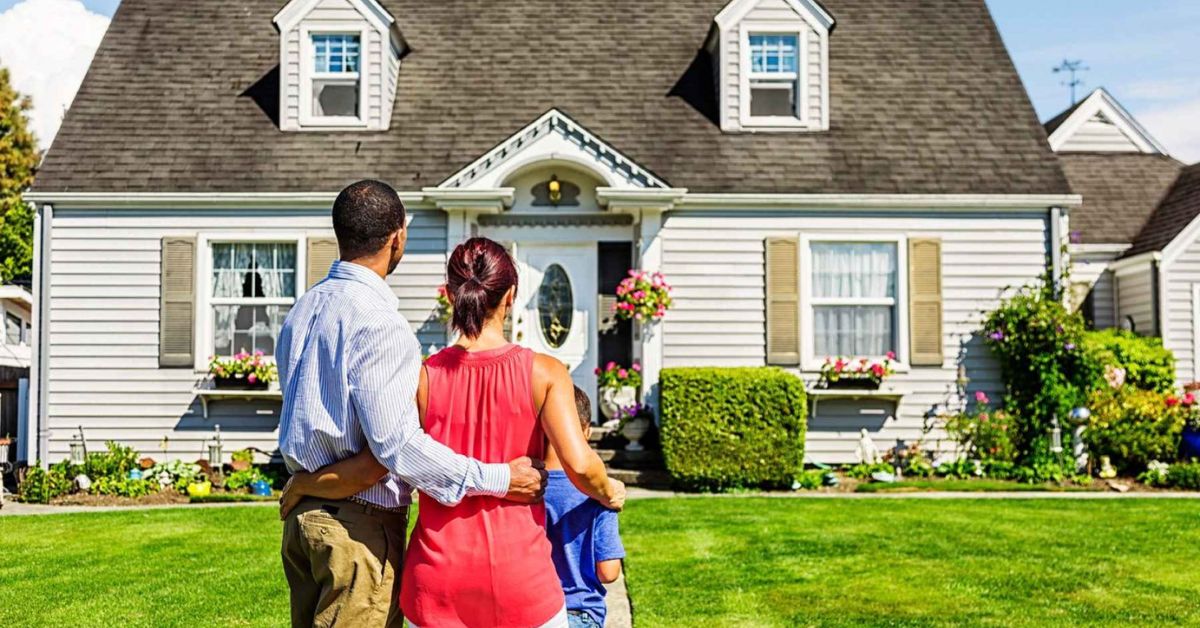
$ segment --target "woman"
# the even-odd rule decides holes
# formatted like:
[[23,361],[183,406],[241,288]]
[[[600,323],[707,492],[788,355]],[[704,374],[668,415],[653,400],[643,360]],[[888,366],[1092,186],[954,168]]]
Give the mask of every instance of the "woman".
[[[461,336],[455,344],[429,358],[422,369],[417,402],[426,433],[459,453],[487,462],[501,462],[522,456],[543,459],[547,437],[573,483],[584,493],[610,507],[619,508],[624,498],[623,485],[607,477],[604,464],[587,443],[576,416],[573,383],[564,365],[555,359],[507,342],[503,324],[515,298],[517,271],[505,248],[487,238],[473,238],[455,248],[447,266],[448,294],[454,309],[452,323]],[[545,506],[522,504],[489,497],[472,497],[451,508],[421,494],[418,522],[411,538],[402,577],[401,607],[413,626],[567,626],[565,600],[552,560],[545,529]],[[377,482],[386,472],[367,451],[312,474],[297,474],[288,492],[332,499],[346,498]]]

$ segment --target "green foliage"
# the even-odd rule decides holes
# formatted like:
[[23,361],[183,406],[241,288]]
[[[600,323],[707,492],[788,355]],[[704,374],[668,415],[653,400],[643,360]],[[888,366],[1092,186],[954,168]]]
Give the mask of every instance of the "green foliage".
[[143,478],[157,481],[158,476],[162,473],[168,474],[171,486],[178,492],[185,492],[188,484],[202,476],[202,469],[199,465],[178,460],[174,460],[164,463],[157,463],[152,467],[143,471]]
[[1067,309],[1045,281],[1040,286],[1027,287],[1001,302],[997,309],[987,314],[984,323],[985,341],[1000,364],[1005,383],[1008,408],[1015,416],[1011,435],[1017,462],[1027,463],[1039,453],[1048,451],[1048,436],[1052,416],[1067,417],[1071,409],[1084,403],[1092,381],[1081,346],[1086,326],[1082,316]]
[[254,457],[254,451],[248,448],[235,451],[231,454],[231,462],[240,462],[253,463]]
[[1194,490],[1200,490],[1200,462],[1193,460],[1189,462],[1183,462],[1171,465],[1166,475],[1166,484],[1172,488]]
[[824,484],[824,478],[828,471],[821,469],[808,469],[801,472],[797,477],[792,487],[805,490],[813,490],[821,488]]
[[960,449],[967,457],[984,461],[999,461],[1011,463],[1016,459],[1017,451],[1013,438],[1014,426],[1017,422],[1013,414],[1001,409],[992,409],[986,396],[981,393],[977,393],[974,409],[951,415],[945,419],[944,427],[949,436],[956,441]]
[[807,421],[804,386],[800,379],[779,369],[764,368],[675,368],[662,370],[661,379],[661,437],[665,463],[675,481],[684,488],[706,490],[759,487],[788,488],[803,471],[805,432]]
[[1144,337],[1125,330],[1110,329],[1085,332],[1083,338],[1084,367],[1093,388],[1110,385],[1105,379],[1106,370],[1111,368],[1120,369],[1124,372],[1123,383],[1137,388],[1165,393],[1173,390],[1175,383],[1175,360],[1171,351],[1163,347],[1161,339],[1156,337]]
[[239,491],[247,488],[253,483],[261,479],[266,480],[270,485],[275,486],[277,478],[272,474],[258,467],[252,467],[248,469],[234,472],[227,476],[225,480],[225,489],[232,491]]
[[139,453],[131,447],[123,446],[113,441],[108,441],[104,452],[89,452],[85,459],[86,461],[82,468],[75,472],[85,474],[94,480],[107,477],[122,478],[127,476],[130,470],[141,468],[138,462]]
[[36,462],[26,470],[25,478],[18,487],[18,498],[21,502],[44,504],[49,503],[53,498],[69,493],[72,487],[72,480],[60,472],[52,472],[42,468],[40,462]]
[[971,459],[965,458],[960,458],[956,460],[944,462],[936,468],[937,475],[945,478],[956,479],[969,479],[976,476],[976,465]]
[[21,198],[21,194],[31,185],[39,159],[35,139],[29,128],[28,113],[32,106],[29,99],[18,94],[12,87],[8,71],[0,67],[0,217],[4,218],[0,226],[0,279],[6,282],[31,276],[33,232],[33,213]]
[[95,479],[89,491],[94,494],[133,498],[141,497],[158,492],[160,487],[157,481],[148,479],[131,479],[127,477],[104,476]]
[[894,467],[891,463],[885,462],[880,462],[876,463],[861,463],[853,465],[846,470],[846,475],[851,478],[861,480],[869,479],[873,473],[880,472],[894,473]]
[[1092,413],[1089,425],[1082,435],[1093,457],[1108,456],[1118,472],[1133,473],[1145,468],[1151,460],[1174,460],[1187,411],[1180,403],[1169,404],[1167,400],[1175,397],[1151,390],[1142,390],[1128,386],[1116,388],[1105,386],[1095,390],[1089,403]]

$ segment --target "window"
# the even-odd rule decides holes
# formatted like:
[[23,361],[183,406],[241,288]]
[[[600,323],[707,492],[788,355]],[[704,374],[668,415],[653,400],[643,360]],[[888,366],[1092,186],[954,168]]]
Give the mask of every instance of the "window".
[[793,33],[752,33],[748,35],[749,58],[749,112],[751,118],[800,118],[799,110],[800,35]]
[[899,320],[897,304],[899,300],[898,247],[896,242],[822,242],[811,242],[811,290],[813,345],[814,356],[822,360],[825,356],[879,357],[899,349]]
[[313,65],[312,69],[311,104],[313,117],[358,118],[360,109],[360,52],[361,36],[357,34],[324,34],[311,34]]
[[212,244],[211,289],[210,305],[211,309],[213,354],[229,356],[244,350],[250,352],[259,351],[272,356],[281,325],[295,299],[297,291],[297,244],[293,242],[220,242]]
[[23,321],[17,316],[11,313],[6,312],[5,319],[5,340],[7,344],[12,345],[22,344],[27,340],[23,333]]

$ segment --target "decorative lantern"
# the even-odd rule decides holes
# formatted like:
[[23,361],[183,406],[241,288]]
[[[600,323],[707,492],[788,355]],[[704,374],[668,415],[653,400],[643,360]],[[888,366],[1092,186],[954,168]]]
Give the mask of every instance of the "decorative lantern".
[[74,435],[69,445],[70,451],[69,455],[70,463],[75,466],[81,466],[85,464],[86,460],[86,447],[82,433]]
[[9,456],[9,451],[11,440],[7,438],[0,438],[0,469],[3,469],[7,464]]
[[221,438],[219,425],[215,425],[215,434],[214,438],[208,445],[208,459],[214,470],[218,470],[222,463],[223,451],[223,446]]
[[1060,454],[1063,452],[1062,439],[1062,431],[1056,414],[1052,416],[1051,429],[1051,452],[1055,454]]

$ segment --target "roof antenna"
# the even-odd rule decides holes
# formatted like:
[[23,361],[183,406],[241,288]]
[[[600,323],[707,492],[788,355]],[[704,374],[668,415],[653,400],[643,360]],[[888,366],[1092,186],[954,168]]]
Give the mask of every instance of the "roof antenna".
[[1070,88],[1071,107],[1078,102],[1076,96],[1076,88],[1084,83],[1082,79],[1077,77],[1077,73],[1085,72],[1091,69],[1084,65],[1082,60],[1070,60],[1064,59],[1061,64],[1052,70],[1055,74],[1062,73],[1070,73],[1070,79],[1061,83],[1061,84]]

